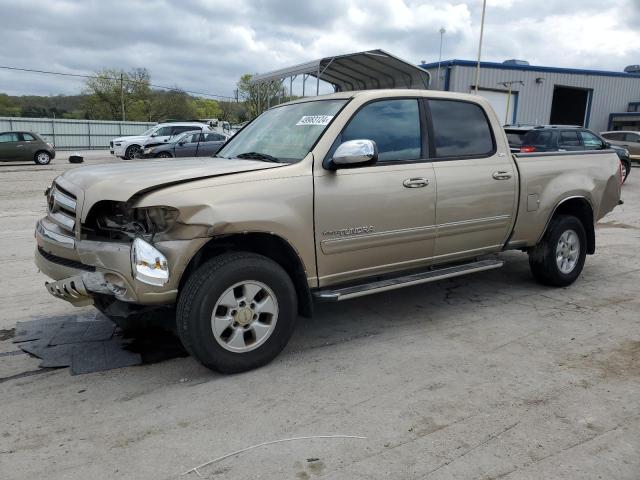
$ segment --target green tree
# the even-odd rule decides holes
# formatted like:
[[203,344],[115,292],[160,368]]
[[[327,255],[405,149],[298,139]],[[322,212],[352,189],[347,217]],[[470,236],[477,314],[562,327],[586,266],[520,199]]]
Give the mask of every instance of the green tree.
[[219,104],[216,100],[199,98],[192,98],[191,102],[196,113],[196,117],[199,119],[205,119],[220,118],[222,111]]
[[245,103],[249,117],[254,118],[267,109],[269,105],[273,105],[275,100],[281,91],[280,84],[273,82],[258,85],[251,82],[252,74],[243,74],[237,84],[239,98]]
[[0,116],[8,116],[15,117],[20,116],[22,112],[20,107],[12,98],[5,94],[0,94]]
[[127,72],[122,72],[115,69],[104,69],[96,73],[96,77],[85,79],[85,90],[88,95],[87,102],[87,108],[92,118],[101,119],[111,119],[146,120],[145,109],[141,106],[150,100],[151,90],[149,85],[150,79],[148,71],[143,68],[137,68]]

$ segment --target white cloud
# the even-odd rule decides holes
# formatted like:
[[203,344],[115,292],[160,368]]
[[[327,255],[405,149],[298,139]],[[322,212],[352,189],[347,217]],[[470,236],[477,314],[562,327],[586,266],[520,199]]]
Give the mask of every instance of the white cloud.
[[[268,0],[184,0],[179,4],[167,0],[88,2],[81,0],[50,0],[44,3],[36,0],[0,0],[3,17],[3,40],[0,44],[2,63],[14,66],[85,73],[105,67],[118,68],[148,67],[154,83],[179,86],[185,89],[231,95],[240,74],[267,71],[325,56],[380,47],[412,62],[437,60],[440,26],[446,27],[443,58],[474,58],[476,53],[482,0]],[[627,64],[640,63],[640,2],[634,0],[548,0],[544,2],[525,0],[488,0],[483,58],[496,61],[514,57],[545,65],[620,70]],[[0,71],[0,89],[12,94],[77,93],[82,82],[66,78]]]

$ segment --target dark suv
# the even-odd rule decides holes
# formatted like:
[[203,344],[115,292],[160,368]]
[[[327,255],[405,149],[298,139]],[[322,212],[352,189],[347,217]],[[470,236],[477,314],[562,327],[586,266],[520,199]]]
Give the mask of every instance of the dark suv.
[[576,151],[612,149],[616,151],[621,162],[623,182],[627,180],[631,167],[631,162],[628,150],[611,144],[597,134],[585,128],[578,126],[548,125],[544,126],[536,126],[514,125],[514,126],[504,126],[512,152],[517,153],[547,152],[556,151]]

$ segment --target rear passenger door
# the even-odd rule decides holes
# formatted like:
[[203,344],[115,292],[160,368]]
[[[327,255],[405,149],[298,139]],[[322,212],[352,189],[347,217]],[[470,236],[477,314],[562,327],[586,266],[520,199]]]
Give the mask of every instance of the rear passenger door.
[[494,121],[493,128],[483,108],[478,104],[468,101],[429,99],[427,112],[431,133],[431,147],[437,186],[437,205],[436,210],[437,236],[435,244],[434,261],[444,262],[470,256],[499,250],[506,240],[510,230],[515,212],[517,188],[515,168],[503,138],[499,149],[493,131],[502,127]]
[[216,133],[203,133],[204,139],[200,142],[198,147],[197,156],[211,156],[218,152],[226,140],[226,136]]

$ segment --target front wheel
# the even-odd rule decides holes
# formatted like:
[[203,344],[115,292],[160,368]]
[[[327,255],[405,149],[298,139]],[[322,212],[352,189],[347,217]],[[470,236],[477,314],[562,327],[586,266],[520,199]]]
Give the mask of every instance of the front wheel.
[[586,256],[586,233],[582,222],[576,217],[569,215],[558,215],[552,219],[542,240],[529,254],[529,260],[530,268],[537,281],[546,285],[563,287],[572,284],[579,276],[583,268]]
[[220,255],[203,264],[187,281],[178,298],[177,311],[177,325],[178,333],[186,349],[200,362],[208,368],[224,373],[235,373],[259,367],[269,362],[278,355],[287,343],[293,331],[297,314],[297,300],[295,288],[290,278],[281,266],[264,256],[243,252]]
[[166,152],[162,152],[157,155],[156,154],[156,158],[172,158],[172,155],[170,153]]
[[125,150],[125,154],[124,159],[128,160],[141,158],[142,153],[142,149],[140,146],[136,145],[131,145]]
[[34,162],[39,165],[48,165],[51,161],[51,156],[48,152],[44,151],[41,151],[37,152],[34,158]]

